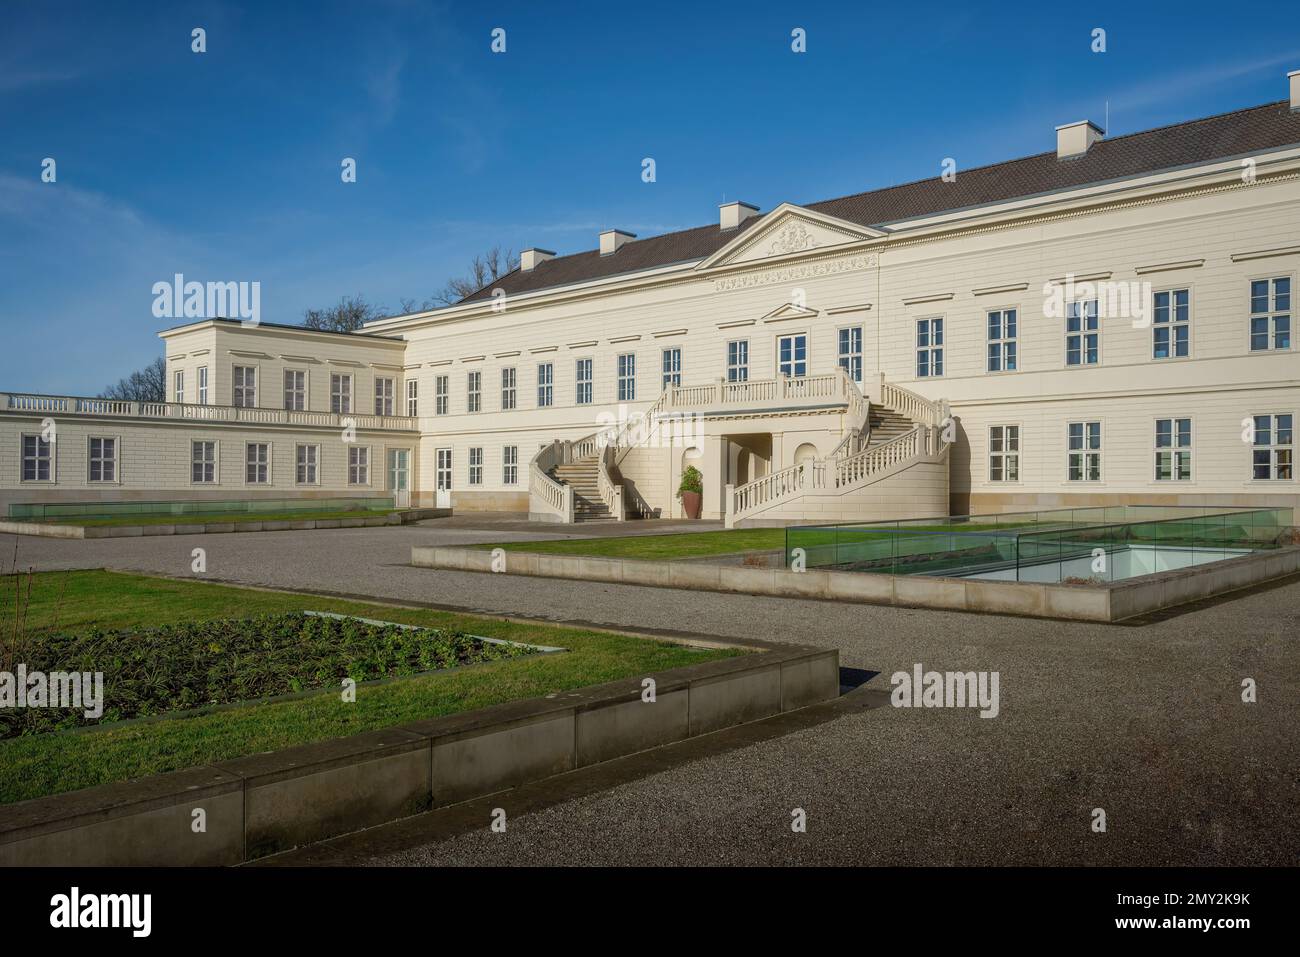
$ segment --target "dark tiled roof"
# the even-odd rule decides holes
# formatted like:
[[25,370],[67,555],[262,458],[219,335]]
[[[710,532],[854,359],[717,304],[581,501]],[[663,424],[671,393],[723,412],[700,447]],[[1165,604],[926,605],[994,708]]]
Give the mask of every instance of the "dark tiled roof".
[[[1081,157],[1058,161],[1055,151],[968,170],[959,169],[955,182],[945,183],[938,177],[805,205],[808,209],[865,226],[874,226],[1136,176],[1300,143],[1300,113],[1290,111],[1287,100],[1099,141]],[[627,242],[613,255],[603,256],[596,250],[546,260],[529,272],[515,270],[461,301],[471,302],[489,298],[496,287],[513,295],[708,257],[764,218],[754,215],[737,230],[722,232],[716,224]]]

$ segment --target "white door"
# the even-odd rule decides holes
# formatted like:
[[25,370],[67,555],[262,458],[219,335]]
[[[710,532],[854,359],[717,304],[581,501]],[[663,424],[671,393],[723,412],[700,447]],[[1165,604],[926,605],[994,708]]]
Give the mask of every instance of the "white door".
[[409,470],[410,450],[404,449],[388,449],[389,490],[393,493],[396,508],[410,508]]
[[436,491],[435,506],[439,508],[451,508],[452,472],[452,450],[448,448],[436,449],[435,487]]

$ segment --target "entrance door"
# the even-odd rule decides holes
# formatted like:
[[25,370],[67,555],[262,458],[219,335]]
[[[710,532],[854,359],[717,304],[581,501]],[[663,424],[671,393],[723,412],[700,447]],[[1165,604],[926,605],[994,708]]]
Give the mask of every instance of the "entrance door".
[[451,508],[452,472],[452,450],[448,448],[436,449],[435,487],[436,491],[435,506],[439,508]]
[[409,468],[410,458],[410,449],[388,449],[388,488],[394,494],[396,508],[410,508]]

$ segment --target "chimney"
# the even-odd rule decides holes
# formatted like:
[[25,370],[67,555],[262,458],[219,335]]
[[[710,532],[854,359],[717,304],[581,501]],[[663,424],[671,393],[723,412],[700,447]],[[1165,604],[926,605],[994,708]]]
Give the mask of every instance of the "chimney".
[[720,204],[720,228],[725,231],[738,228],[743,221],[759,212],[759,207],[735,200],[734,202]]
[[546,260],[553,258],[556,254],[555,252],[538,248],[530,248],[523,251],[520,255],[520,267],[522,271],[532,271],[537,265]]
[[1084,155],[1092,144],[1103,138],[1104,130],[1089,121],[1081,121],[1057,127],[1057,159],[1068,159]]
[[636,238],[635,234],[616,229],[608,229],[599,234],[601,256],[611,255],[626,242]]
[[1288,72],[1289,84],[1289,91],[1290,109],[1294,112],[1300,112],[1300,70]]

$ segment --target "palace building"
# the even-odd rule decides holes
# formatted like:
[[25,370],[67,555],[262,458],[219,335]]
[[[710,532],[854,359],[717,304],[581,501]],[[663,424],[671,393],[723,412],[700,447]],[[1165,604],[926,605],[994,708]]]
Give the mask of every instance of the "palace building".
[[157,404],[0,392],[0,517],[33,503],[381,499],[404,505],[519,512],[552,522],[682,515],[676,488],[687,465],[703,474],[703,517],[740,525],[919,517],[1103,504],[1300,505],[1294,462],[1300,379],[1292,309],[1300,257],[1300,71],[1289,74],[1289,99],[1111,139],[1089,121],[1057,127],[1054,148],[1036,155],[840,198],[763,210],[742,202],[724,203],[711,224],[649,238],[610,228],[590,251],[565,256],[527,248],[517,269],[451,307],[382,319],[351,335],[209,318],[163,331],[169,394]]

